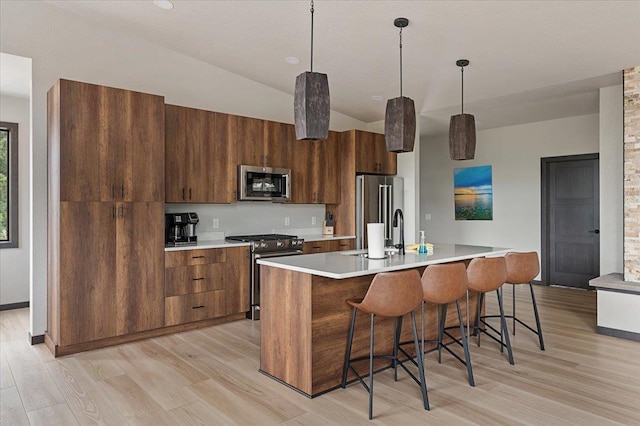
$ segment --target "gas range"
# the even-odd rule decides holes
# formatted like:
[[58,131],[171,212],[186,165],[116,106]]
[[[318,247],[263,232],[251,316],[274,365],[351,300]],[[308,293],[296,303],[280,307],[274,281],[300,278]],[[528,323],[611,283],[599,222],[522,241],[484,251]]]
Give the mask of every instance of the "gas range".
[[296,236],[279,234],[259,234],[255,235],[236,235],[226,237],[226,240],[246,242],[251,242],[252,253],[256,254],[287,253],[298,253],[303,249],[304,240]]
[[299,255],[303,254],[304,240],[296,236],[277,234],[259,234],[257,235],[236,235],[226,237],[226,240],[234,241],[251,242],[251,259],[252,257],[250,272],[250,312],[247,313],[247,317],[257,321],[260,317],[260,269],[256,259],[274,257]]

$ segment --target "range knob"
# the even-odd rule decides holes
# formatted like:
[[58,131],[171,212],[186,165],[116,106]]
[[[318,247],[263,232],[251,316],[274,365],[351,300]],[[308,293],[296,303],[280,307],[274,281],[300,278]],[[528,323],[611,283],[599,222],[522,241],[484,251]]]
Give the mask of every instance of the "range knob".
[[282,241],[277,241],[276,244],[277,247],[282,247],[284,246],[284,242]]
[[262,242],[259,244],[260,248],[265,248],[269,245],[267,243],[263,242]]

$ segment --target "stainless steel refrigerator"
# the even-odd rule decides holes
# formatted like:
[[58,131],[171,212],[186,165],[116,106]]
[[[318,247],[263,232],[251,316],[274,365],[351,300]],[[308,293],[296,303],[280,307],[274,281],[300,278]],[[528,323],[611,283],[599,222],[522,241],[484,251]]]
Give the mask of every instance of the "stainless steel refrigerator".
[[367,223],[385,223],[385,246],[393,246],[399,242],[399,228],[393,228],[393,215],[396,209],[403,209],[403,179],[398,177],[373,175],[358,175],[356,179],[356,249],[363,249],[367,247]]

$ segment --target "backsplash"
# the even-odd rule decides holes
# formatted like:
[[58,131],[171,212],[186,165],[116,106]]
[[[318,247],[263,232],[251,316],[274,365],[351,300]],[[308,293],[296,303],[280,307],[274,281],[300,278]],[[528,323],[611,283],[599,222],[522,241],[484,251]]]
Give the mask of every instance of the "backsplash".
[[[208,240],[221,239],[230,235],[269,233],[289,233],[294,235],[317,234],[322,233],[322,224],[325,214],[325,205],[306,205],[282,204],[267,202],[255,202],[247,201],[228,205],[224,204],[165,204],[166,213],[189,212],[197,212],[200,221],[195,230],[199,240]],[[215,220],[218,227],[213,227]],[[315,224],[312,222],[315,216]]]

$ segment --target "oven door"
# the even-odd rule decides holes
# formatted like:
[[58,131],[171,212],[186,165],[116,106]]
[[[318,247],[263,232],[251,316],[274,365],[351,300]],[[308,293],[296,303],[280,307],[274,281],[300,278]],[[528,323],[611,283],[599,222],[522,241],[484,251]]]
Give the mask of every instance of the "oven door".
[[249,313],[247,313],[247,318],[254,320],[260,320],[260,268],[256,261],[258,259],[287,256],[300,255],[304,252],[300,250],[293,251],[274,253],[266,253],[254,254],[254,261],[252,262],[251,273],[251,291],[250,295],[251,309]]
[[271,201],[286,201],[290,199],[291,185],[290,179],[292,174],[290,169],[240,165],[238,168],[238,188],[240,200]]

